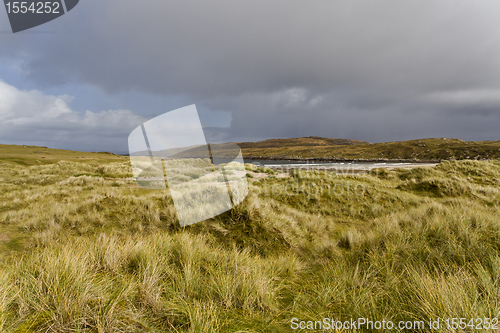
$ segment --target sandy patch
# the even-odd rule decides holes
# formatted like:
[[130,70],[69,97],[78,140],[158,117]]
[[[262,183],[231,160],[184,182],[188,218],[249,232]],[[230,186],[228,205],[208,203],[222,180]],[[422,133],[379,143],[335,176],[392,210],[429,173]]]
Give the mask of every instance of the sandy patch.
[[410,164],[390,166],[381,166],[381,168],[385,168],[389,170],[398,169],[396,168],[407,169],[411,169],[417,167],[434,167],[438,165],[440,163],[410,163]]

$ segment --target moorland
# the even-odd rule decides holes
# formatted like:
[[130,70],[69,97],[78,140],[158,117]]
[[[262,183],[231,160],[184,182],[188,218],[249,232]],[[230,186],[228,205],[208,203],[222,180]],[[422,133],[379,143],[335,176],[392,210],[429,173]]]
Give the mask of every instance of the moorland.
[[416,161],[430,161],[476,159],[500,159],[500,141],[466,141],[458,139],[440,138],[435,138],[379,143],[371,143],[363,141],[340,139],[332,139],[316,137],[306,137],[295,139],[274,139],[257,142],[249,142],[237,143],[242,149],[244,157],[248,159],[295,160],[310,159],[332,161],[382,161],[386,160],[399,161],[405,160]]
[[[83,153],[28,146],[0,146],[0,332],[291,332],[291,319],[320,320],[325,317],[347,320],[360,317],[382,320],[427,321],[439,318],[497,318],[500,311],[500,160],[443,161],[435,167],[391,170],[381,169],[369,174],[345,174],[306,172],[277,175],[274,171],[247,165],[250,191],[245,200],[233,209],[212,219],[183,228],[179,227],[169,192],[139,188],[133,179],[128,158],[104,153]],[[360,149],[368,144],[360,143],[333,149]],[[481,151],[493,153],[496,143]]]

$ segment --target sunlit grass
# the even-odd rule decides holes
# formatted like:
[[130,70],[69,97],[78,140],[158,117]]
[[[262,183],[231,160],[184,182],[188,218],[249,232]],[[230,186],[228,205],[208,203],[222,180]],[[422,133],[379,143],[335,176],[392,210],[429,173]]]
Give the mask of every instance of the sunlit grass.
[[[184,228],[180,228],[168,191],[139,189],[131,177],[130,163],[123,161],[102,164],[70,161],[24,166],[8,161],[0,164],[0,245],[0,332],[290,332],[290,319],[320,320],[324,317],[344,319],[363,317],[379,320],[428,320],[440,317],[498,317],[500,309],[500,191],[500,163],[475,161],[445,162],[434,168],[386,171],[364,175],[340,175],[311,172],[285,177],[250,178],[250,194],[239,206],[213,219]],[[362,192],[327,192],[327,188],[358,187]],[[313,184],[325,190],[316,192]]]

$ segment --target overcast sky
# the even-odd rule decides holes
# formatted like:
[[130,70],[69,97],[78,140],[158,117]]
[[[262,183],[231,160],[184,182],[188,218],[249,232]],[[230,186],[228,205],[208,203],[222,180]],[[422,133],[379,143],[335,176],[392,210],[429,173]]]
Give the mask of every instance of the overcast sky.
[[127,136],[136,126],[162,113],[196,103],[205,127],[226,126],[223,130],[209,131],[221,141],[253,141],[271,138],[314,136],[366,140],[371,142],[394,141],[431,137],[450,137],[468,140],[500,140],[500,1],[496,0],[389,0],[360,1],[312,0],[238,0],[184,1],[82,0],[71,12],[49,23],[22,33],[12,34],[5,10],[0,9],[0,143],[31,144],[79,150],[127,152]]

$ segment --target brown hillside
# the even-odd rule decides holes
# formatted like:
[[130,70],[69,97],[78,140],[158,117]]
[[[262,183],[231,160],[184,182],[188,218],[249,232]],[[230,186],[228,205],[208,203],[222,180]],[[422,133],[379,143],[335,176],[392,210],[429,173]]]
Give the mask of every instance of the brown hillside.
[[340,145],[340,146],[360,144],[370,144],[365,141],[342,139],[326,138],[311,136],[309,137],[298,138],[282,139],[273,139],[256,142],[249,142],[237,143],[242,148],[275,148],[280,147],[303,146],[335,146]]

